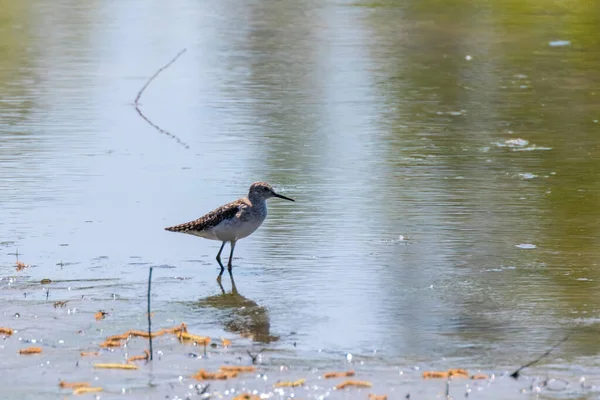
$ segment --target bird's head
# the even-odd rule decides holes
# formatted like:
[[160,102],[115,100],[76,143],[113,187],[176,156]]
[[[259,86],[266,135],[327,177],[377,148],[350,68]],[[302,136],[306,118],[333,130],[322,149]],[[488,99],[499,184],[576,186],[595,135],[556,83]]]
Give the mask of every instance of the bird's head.
[[262,200],[266,200],[270,198],[275,197],[281,198],[290,201],[296,201],[288,197],[276,193],[272,186],[265,182],[255,182],[250,186],[248,198],[253,199]]

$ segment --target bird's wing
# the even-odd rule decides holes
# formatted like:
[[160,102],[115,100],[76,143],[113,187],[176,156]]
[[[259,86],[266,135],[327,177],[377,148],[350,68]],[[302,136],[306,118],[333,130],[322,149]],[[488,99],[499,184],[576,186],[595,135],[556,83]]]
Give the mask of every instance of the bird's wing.
[[190,232],[198,232],[207,230],[220,224],[224,220],[230,219],[234,218],[237,214],[245,209],[246,205],[242,202],[238,201],[234,201],[218,208],[195,220],[175,226],[164,228],[168,231],[185,233]]

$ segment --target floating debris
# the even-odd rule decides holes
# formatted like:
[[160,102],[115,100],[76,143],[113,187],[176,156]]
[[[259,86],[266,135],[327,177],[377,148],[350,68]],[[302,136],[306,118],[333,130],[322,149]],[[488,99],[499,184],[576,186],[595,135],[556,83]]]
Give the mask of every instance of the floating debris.
[[82,357],[99,356],[99,352],[95,351],[97,352],[81,352],[80,355]]
[[60,308],[65,307],[68,301],[57,301],[53,303],[54,308]]
[[524,139],[518,138],[516,139],[510,139],[506,140],[503,142],[499,142],[491,143],[499,147],[510,147],[508,148],[522,147],[527,146],[530,142]]
[[537,150],[544,151],[552,150],[552,148],[550,147],[537,146],[535,144],[528,147],[518,148],[513,148],[512,151],[533,151]]
[[52,283],[52,280],[48,278],[45,278],[43,279],[39,282],[43,285],[44,284],[48,284]]
[[335,389],[339,390],[344,389],[349,387],[364,388],[370,388],[372,387],[372,383],[367,381],[361,381],[347,380],[335,386]]
[[107,348],[120,347],[122,346],[122,342],[119,340],[108,340],[98,345],[102,348]]
[[208,337],[206,337],[190,334],[187,332],[179,332],[177,335],[178,339],[183,342],[185,341],[189,341],[194,342],[198,344],[208,345],[210,343],[211,339]]
[[483,374],[477,374],[470,376],[467,370],[459,368],[455,369],[450,369],[446,371],[424,371],[422,375],[424,379],[446,379],[455,377],[462,378],[469,378],[475,380],[479,380],[488,379],[490,376]]
[[243,393],[233,398],[233,400],[260,400],[261,398],[261,397],[247,393]]
[[38,354],[42,353],[42,349],[39,347],[28,347],[30,348],[26,348],[19,350],[19,354],[27,355],[32,354]]
[[560,47],[569,46],[571,43],[571,41],[567,40],[555,40],[553,41],[549,41],[548,44],[551,47]]
[[459,369],[449,369],[448,371],[448,375],[451,376],[463,377],[468,378],[469,376],[468,372],[467,370],[458,368]]
[[521,178],[526,179],[532,179],[537,177],[537,175],[530,173],[520,173],[518,174]]
[[422,375],[424,379],[444,379],[449,377],[449,375],[447,371],[424,371]]
[[278,382],[273,385],[275,387],[296,387],[303,386],[305,383],[305,379],[299,379],[295,381],[282,381]]
[[100,310],[94,314],[94,316],[97,321],[100,320],[104,319],[108,314],[108,313],[102,310]]
[[386,395],[381,395],[369,394],[368,399],[371,400],[387,400],[388,398],[388,396]]
[[95,393],[103,391],[104,390],[100,387],[81,387],[83,388],[78,388],[73,391],[74,396],[75,395],[78,395],[90,393]]
[[3,334],[9,336],[13,334],[13,329],[10,328],[0,327],[0,334]]
[[224,372],[234,372],[238,373],[243,372],[254,372],[256,371],[256,367],[252,366],[221,366],[219,369]]
[[223,338],[221,338],[221,343],[222,347],[226,348],[231,346],[231,341],[227,339]]
[[95,365],[94,363],[94,368],[101,369],[115,369],[132,370],[136,370],[140,368],[136,365],[134,364],[129,364],[109,363],[96,363]]
[[324,374],[323,377],[323,378],[327,379],[331,378],[344,377],[350,377],[355,375],[355,371],[351,370],[350,371],[342,372],[329,372]]
[[31,265],[26,265],[26,264],[22,262],[17,260],[15,265],[17,273],[18,272],[24,270],[24,269],[29,267]]
[[150,358],[150,354],[148,350],[144,350],[144,355],[138,355],[130,357],[126,360],[127,363],[131,363],[135,361],[146,360],[147,360]]
[[529,244],[525,243],[527,244],[519,244],[514,246],[521,249],[533,249],[537,248],[537,246],[533,244]]
[[200,370],[190,378],[200,380],[224,380],[237,377],[238,372],[232,371],[228,372],[224,371],[220,371],[212,373],[208,372],[204,369],[200,369]]
[[70,382],[62,381],[62,379],[59,383],[59,387],[62,388],[67,388],[74,389],[86,387],[90,387],[91,386],[89,383],[85,382]]

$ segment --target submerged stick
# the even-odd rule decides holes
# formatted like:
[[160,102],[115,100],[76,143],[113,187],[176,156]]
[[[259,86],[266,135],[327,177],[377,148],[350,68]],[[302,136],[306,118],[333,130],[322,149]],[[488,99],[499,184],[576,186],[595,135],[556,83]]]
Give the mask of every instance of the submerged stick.
[[553,351],[566,341],[567,341],[573,332],[571,332],[565,336],[561,341],[557,343],[548,350],[546,352],[536,359],[520,367],[510,375],[512,378],[516,379],[519,377],[520,373],[521,370],[535,364],[540,361],[544,358],[550,355],[552,351]]
[[148,322],[148,326],[149,348],[149,358],[152,362],[153,358],[152,336],[151,325],[151,289],[152,273],[153,267],[150,267],[149,270],[148,291],[147,298],[147,304]]
[[170,61],[162,67],[157,70],[148,80],[144,85],[139,91],[136,97],[134,102],[135,108],[139,115],[149,124],[157,130],[162,133],[170,137],[186,148],[189,148],[189,145],[188,145],[175,135],[161,128],[150,120],[150,119],[143,114],[139,107],[139,101],[142,95],[145,90],[149,85],[162,71],[166,69],[178,59],[188,49],[184,48]]

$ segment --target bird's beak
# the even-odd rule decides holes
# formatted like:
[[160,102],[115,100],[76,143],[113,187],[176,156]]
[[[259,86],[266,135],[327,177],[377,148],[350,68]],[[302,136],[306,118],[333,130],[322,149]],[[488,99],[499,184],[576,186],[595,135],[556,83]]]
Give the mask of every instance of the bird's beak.
[[277,193],[273,192],[273,196],[276,197],[284,199],[290,201],[295,202],[295,200],[291,198],[281,195]]

